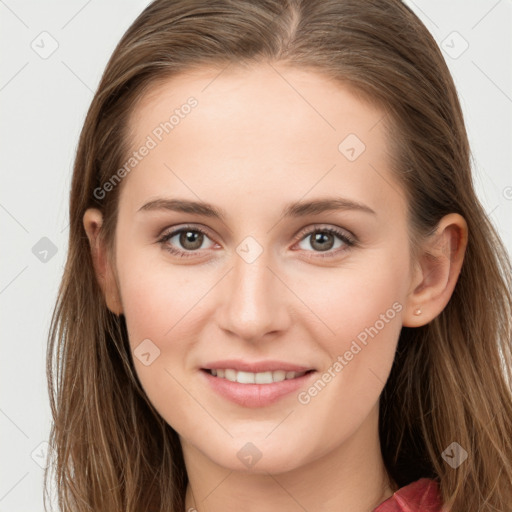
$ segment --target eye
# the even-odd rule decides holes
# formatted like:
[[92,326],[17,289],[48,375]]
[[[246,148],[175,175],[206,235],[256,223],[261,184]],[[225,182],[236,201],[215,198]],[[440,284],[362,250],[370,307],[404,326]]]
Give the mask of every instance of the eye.
[[[314,228],[307,231],[303,231],[297,236],[300,240],[299,247],[309,252],[318,252],[327,254],[317,254],[321,257],[332,257],[356,245],[356,240],[354,236],[348,232],[337,228],[329,227],[314,226]],[[308,245],[314,249],[314,251],[310,251],[303,245]],[[333,251],[330,249],[336,249]]]
[[[174,230],[164,235],[157,241],[168,251],[173,254],[183,257],[189,257],[194,255],[194,253],[201,249],[206,249],[210,247],[204,247],[203,244],[208,236],[205,231],[197,227],[187,226]],[[175,246],[179,244],[183,248],[181,249]],[[172,239],[176,239],[174,243]]]
[[[356,238],[348,232],[339,228],[317,226],[315,225],[312,229],[304,230],[297,236],[300,248],[308,252],[325,253],[327,254],[317,254],[312,257],[334,257],[339,253],[347,250],[357,244]],[[209,238],[207,232],[200,228],[195,226],[184,226],[163,235],[158,241],[167,251],[174,255],[181,257],[190,257],[195,255],[199,250],[211,248],[215,243],[208,247],[204,247],[204,242]],[[307,244],[313,247],[314,251],[310,251],[301,244]]]

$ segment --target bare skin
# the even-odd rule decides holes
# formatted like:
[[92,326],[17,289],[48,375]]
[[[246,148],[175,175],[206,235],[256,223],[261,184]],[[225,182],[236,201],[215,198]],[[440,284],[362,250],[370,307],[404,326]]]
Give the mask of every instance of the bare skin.
[[[152,90],[138,105],[131,118],[134,151],[172,111],[193,96],[199,102],[123,180],[119,206],[115,252],[110,259],[99,239],[103,217],[97,209],[89,209],[83,222],[92,247],[97,275],[110,310],[125,314],[132,350],[148,338],[161,353],[149,366],[134,358],[135,368],[146,393],[160,414],[180,434],[189,480],[185,506],[202,512],[261,511],[370,512],[397,489],[384,468],[378,433],[379,398],[390,371],[401,327],[425,325],[440,313],[449,300],[461,268],[468,230],[464,219],[455,213],[442,218],[435,235],[423,241],[421,254],[411,259],[405,195],[390,168],[381,111],[358,100],[349,90],[317,74],[274,64],[257,64],[248,69],[203,69],[181,75]],[[253,362],[274,359],[315,369],[304,387],[263,407],[245,407],[221,396],[208,385],[201,369],[210,361],[234,357]],[[207,202],[225,213],[224,220],[195,213],[141,208],[150,201],[173,198]],[[322,198],[344,198],[344,208],[284,218],[281,211],[289,204]],[[248,443],[257,448],[260,459],[250,467],[238,456]],[[161,243],[162,236],[182,227],[196,234],[198,248],[178,234]],[[339,144],[352,133],[366,146],[359,156],[355,138],[340,150]],[[332,377],[317,394],[309,388],[327,372]],[[263,251],[250,263],[236,249],[242,247],[256,255],[258,245]],[[332,369],[339,356],[344,360],[340,371]],[[168,251],[169,246],[189,256],[183,258]],[[335,228],[343,237],[321,230]],[[325,234],[316,244],[315,233]],[[201,227],[206,235],[192,231]]]

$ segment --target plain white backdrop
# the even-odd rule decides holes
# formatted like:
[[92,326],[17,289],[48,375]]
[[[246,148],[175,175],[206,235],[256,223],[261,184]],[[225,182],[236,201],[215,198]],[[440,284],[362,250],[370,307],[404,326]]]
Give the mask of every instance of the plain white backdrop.
[[[68,198],[74,155],[83,120],[108,58],[125,30],[149,2],[141,0],[52,0],[43,1],[0,0],[0,42],[2,50],[0,81],[0,159],[1,173],[0,206],[1,245],[0,258],[1,369],[0,408],[1,456],[0,477],[0,512],[43,511],[42,482],[45,445],[51,422],[46,383],[45,357],[48,329],[65,261],[68,237]],[[482,203],[512,254],[512,15],[512,0],[408,0],[407,2],[423,21],[442,49],[459,92],[473,153],[475,184]]]

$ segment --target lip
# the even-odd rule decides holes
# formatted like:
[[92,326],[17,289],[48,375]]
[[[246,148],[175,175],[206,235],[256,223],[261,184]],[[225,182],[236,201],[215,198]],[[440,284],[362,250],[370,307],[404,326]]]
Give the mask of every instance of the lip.
[[281,361],[273,360],[253,362],[250,362],[237,359],[238,360],[223,360],[207,363],[201,369],[234,369],[238,371],[243,371],[255,373],[269,371],[275,371],[279,370],[300,372],[304,371],[313,370],[315,368],[303,366]]
[[[286,396],[296,392],[303,387],[318,373],[311,368],[278,362],[244,363],[232,361],[221,361],[201,368],[200,373],[207,383],[214,391],[223,397],[241,406],[249,408],[256,408],[268,406],[275,403]],[[268,384],[243,384],[211,375],[205,368],[212,369],[232,368],[237,370],[254,372],[263,371],[272,371],[281,369],[288,371],[311,371],[299,377]]]

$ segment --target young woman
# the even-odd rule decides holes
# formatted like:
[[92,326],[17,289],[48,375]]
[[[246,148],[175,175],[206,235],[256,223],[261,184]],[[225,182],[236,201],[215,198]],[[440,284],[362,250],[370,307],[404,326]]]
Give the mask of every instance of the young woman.
[[472,189],[468,140],[454,84],[435,41],[410,9],[397,0],[157,0],[147,7],[122,38],[108,64],[85,121],[77,153],[70,200],[70,234],[68,258],[50,333],[48,371],[54,424],[52,434],[59,505],[62,511],[302,511],[512,511],[511,283],[508,256]]

